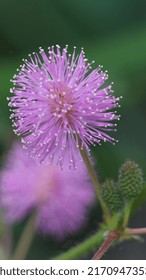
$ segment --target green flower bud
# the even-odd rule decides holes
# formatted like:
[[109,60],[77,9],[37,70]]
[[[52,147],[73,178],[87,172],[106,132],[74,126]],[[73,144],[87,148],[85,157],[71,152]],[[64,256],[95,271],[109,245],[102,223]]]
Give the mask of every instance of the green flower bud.
[[128,160],[122,165],[119,171],[118,185],[124,197],[129,200],[136,198],[136,197],[142,190],[144,185],[143,174],[142,170],[139,167],[136,163],[130,160]]
[[110,209],[110,210],[114,212],[115,211],[119,210],[121,208],[122,204],[122,199],[120,193],[113,180],[109,179],[107,179],[102,186],[102,194],[103,198],[107,205]]

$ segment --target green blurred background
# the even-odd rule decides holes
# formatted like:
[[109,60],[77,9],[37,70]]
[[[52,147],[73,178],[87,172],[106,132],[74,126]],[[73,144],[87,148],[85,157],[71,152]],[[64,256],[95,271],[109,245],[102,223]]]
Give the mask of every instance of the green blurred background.
[[[120,110],[121,120],[118,124],[118,129],[114,136],[119,142],[116,146],[106,143],[94,150],[97,172],[101,182],[107,177],[112,177],[116,178],[118,169],[125,159],[129,158],[134,160],[139,163],[146,175],[146,166],[145,162],[146,152],[146,131],[145,127],[146,117],[146,0],[125,0],[121,1],[115,0],[35,0],[0,0],[0,111],[1,116],[0,129],[0,155],[2,156],[13,140],[14,136],[9,118],[9,111],[7,105],[6,96],[10,95],[9,90],[11,86],[10,80],[21,63],[21,58],[26,58],[29,52],[37,51],[40,46],[45,48],[52,45],[57,44],[63,46],[67,44],[72,48],[75,45],[79,51],[80,47],[84,47],[86,55],[89,60],[95,60],[94,66],[103,65],[105,70],[108,70],[110,81],[114,81],[113,88],[116,96],[123,96]],[[32,245],[31,251],[28,256],[29,259],[38,258],[50,258],[56,254],[76,244],[90,234],[94,232],[97,222],[101,220],[100,213],[96,214],[97,207],[90,212],[88,225],[80,232],[77,235],[70,237],[62,242],[57,243],[48,237],[37,235]],[[105,259],[146,259],[146,244],[140,244],[135,241],[116,246],[106,254]],[[131,225],[135,226],[146,226],[146,206],[143,206],[131,221]],[[23,223],[15,227],[14,236],[16,242],[23,227]],[[84,258],[90,258],[89,254]]]

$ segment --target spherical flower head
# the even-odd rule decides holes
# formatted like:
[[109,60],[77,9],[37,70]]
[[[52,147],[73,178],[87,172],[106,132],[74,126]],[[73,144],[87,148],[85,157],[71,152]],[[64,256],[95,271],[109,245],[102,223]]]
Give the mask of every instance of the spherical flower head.
[[89,208],[94,201],[95,197],[95,193],[92,186],[83,163],[79,159],[77,163],[77,170],[70,171],[67,167],[69,165],[65,162],[66,169],[65,167],[62,171],[59,166],[48,165],[50,166],[42,165],[38,165],[35,160],[29,157],[22,148],[22,144],[14,143],[9,153],[3,169],[0,174],[0,205],[3,210],[4,220],[7,223],[12,223],[24,219],[34,208],[36,213],[36,227],[43,232],[50,234],[58,238],[62,238],[68,234],[77,231],[86,222]]
[[61,51],[57,44],[56,48],[50,47],[47,55],[44,50],[40,48],[40,53],[34,53],[30,55],[28,60],[25,59],[23,64],[18,72],[18,74],[14,75],[13,81],[14,87],[10,90],[13,95],[10,99],[9,105],[12,111],[11,117],[13,120],[13,125],[16,129],[14,130],[16,134],[21,135],[24,148],[28,149],[28,153],[40,162],[50,163],[55,159],[58,164],[62,165],[66,154],[66,150],[70,151],[68,160],[70,166],[76,167],[76,157],[79,146],[90,152],[90,144],[100,144],[101,140],[114,143],[115,139],[108,135],[109,131],[114,130],[116,125],[114,121],[120,118],[114,110],[118,105],[119,98],[115,98],[112,94],[111,85],[105,86],[105,81],[109,78],[106,72],[101,71],[102,67],[100,66],[91,72],[91,63],[88,63],[83,50],[77,56],[75,47],[72,54],[68,54],[67,46]]

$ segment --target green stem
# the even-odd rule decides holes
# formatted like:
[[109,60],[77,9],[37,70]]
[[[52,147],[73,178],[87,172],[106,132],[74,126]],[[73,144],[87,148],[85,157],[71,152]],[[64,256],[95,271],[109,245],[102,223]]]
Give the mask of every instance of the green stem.
[[98,244],[102,242],[104,238],[104,234],[105,232],[104,230],[100,230],[99,232],[94,235],[90,237],[78,245],[70,249],[66,252],[61,254],[54,258],[54,260],[74,260],[81,257],[97,246]]
[[100,183],[99,183],[96,175],[93,168],[88,156],[85,150],[80,147],[80,152],[81,154],[88,171],[90,178],[96,191],[98,198],[99,201],[104,214],[105,221],[108,221],[109,220],[111,215],[108,208],[103,199],[102,196],[100,188]]
[[127,201],[124,209],[123,218],[123,223],[122,224],[123,228],[127,227],[128,221],[129,221],[130,215],[132,204],[134,202],[131,201]]
[[32,241],[35,233],[35,228],[34,223],[36,215],[34,214],[32,215],[31,215],[25,227],[19,240],[16,248],[11,258],[13,260],[21,260],[25,259],[26,256],[30,247]]

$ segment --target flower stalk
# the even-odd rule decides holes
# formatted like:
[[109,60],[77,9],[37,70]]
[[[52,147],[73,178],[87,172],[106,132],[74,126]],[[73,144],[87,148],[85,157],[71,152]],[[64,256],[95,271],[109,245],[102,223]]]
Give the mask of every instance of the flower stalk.
[[98,197],[98,199],[100,203],[101,207],[103,211],[105,221],[108,221],[110,219],[111,215],[109,210],[102,197],[101,191],[100,188],[100,183],[99,183],[96,175],[93,168],[89,158],[86,151],[84,150],[86,149],[81,148],[81,144],[79,141],[79,147],[81,155],[87,168],[89,175],[94,187]]
[[133,201],[127,201],[123,212],[123,219],[122,226],[123,228],[127,227],[129,221],[131,209]]
[[12,260],[24,260],[28,252],[33,239],[35,234],[35,226],[34,226],[36,214],[34,213],[33,213],[28,220],[26,225],[23,231],[19,241],[18,242],[17,246],[12,256],[11,257]]

